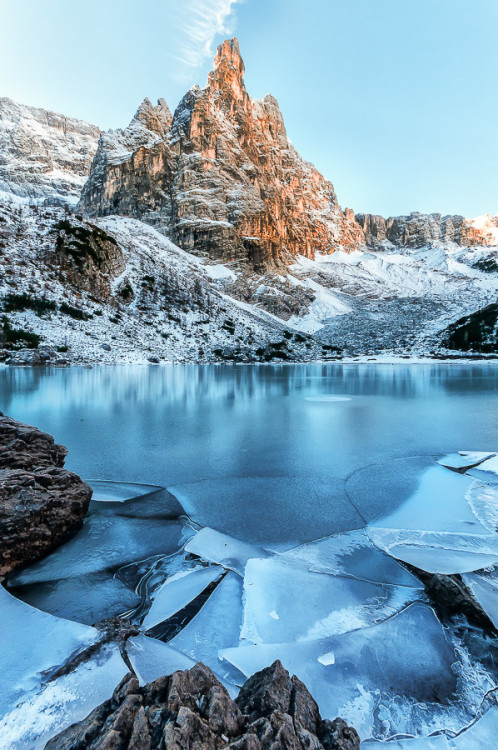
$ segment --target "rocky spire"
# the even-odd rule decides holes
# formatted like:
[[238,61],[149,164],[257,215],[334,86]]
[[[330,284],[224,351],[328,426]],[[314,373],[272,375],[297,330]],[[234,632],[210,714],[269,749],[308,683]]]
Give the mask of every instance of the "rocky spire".
[[241,56],[237,38],[225,41],[217,47],[217,52],[214,62],[214,69],[210,73],[208,79],[208,89],[219,105],[226,109],[233,110],[241,106],[248,106],[250,100],[245,87],[244,80],[245,67]]
[[141,104],[134,116],[133,120],[140,122],[149,130],[156,133],[162,137],[169,131],[173,118],[170,110],[166,102],[163,98],[159,99],[155,108],[150,100],[146,97]]

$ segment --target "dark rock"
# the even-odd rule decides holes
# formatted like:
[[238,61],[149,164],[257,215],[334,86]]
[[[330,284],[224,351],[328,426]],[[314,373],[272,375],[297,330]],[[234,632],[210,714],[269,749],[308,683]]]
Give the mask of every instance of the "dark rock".
[[112,697],[81,722],[69,728],[48,742],[45,750],[205,750],[218,750],[223,747],[235,750],[360,750],[358,734],[341,719],[322,721],[316,704],[304,685],[295,677],[291,677],[278,661],[272,666],[255,675],[245,684],[237,701],[233,701],[209,669],[200,663],[188,671],[176,672],[140,688],[136,679],[130,674],[117,687]]
[[56,444],[52,437],[32,427],[0,415],[0,575],[4,575],[17,567],[39,559],[78,530],[88,509],[92,491],[78,476],[62,468],[67,451],[64,447]]
[[111,346],[109,344],[105,343],[104,342],[101,346],[101,348],[105,351],[110,352],[111,350]]
[[451,349],[468,352],[485,353],[489,354],[498,353],[498,303],[493,303],[470,314],[456,321],[443,332],[441,344]]
[[10,354],[9,365],[14,366],[41,366],[46,364],[47,358],[43,356],[37,349],[22,349],[11,353]]
[[158,364],[160,363],[160,359],[156,356],[152,356],[148,357],[148,362],[152,364]]

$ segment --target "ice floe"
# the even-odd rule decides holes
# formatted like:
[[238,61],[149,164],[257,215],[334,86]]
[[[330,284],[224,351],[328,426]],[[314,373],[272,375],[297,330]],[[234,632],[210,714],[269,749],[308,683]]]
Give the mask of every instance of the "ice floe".
[[241,639],[254,644],[315,640],[349,631],[381,621],[401,610],[420,595],[420,590],[375,583],[322,573],[312,572],[281,558],[253,559],[247,563],[244,580],[244,593],[245,607]]
[[217,563],[242,575],[247,561],[251,558],[260,558],[265,557],[269,554],[263,548],[252,545],[210,528],[205,527],[189,540],[185,547],[185,551],[195,555],[207,561]]
[[183,514],[183,508],[174,496],[162,487],[151,485],[107,481],[103,480],[86,480],[93,490],[93,494],[90,506],[90,512],[106,513],[143,518],[153,518],[172,519],[177,518]]
[[447,455],[438,460],[437,463],[445,467],[462,473],[477,466],[487,459],[492,457],[496,454],[487,452],[468,452],[463,451],[456,453]]
[[155,593],[150,609],[143,621],[142,628],[148,630],[167,620],[186,606],[198,596],[211,584],[218,580],[223,574],[223,569],[217,565],[208,567],[202,567],[189,571],[182,571],[169,578]]
[[494,484],[498,484],[498,456],[495,455],[468,471],[468,474],[484,481],[493,483]]
[[495,568],[489,571],[485,571],[465,573],[462,578],[472,594],[482,608],[486,613],[494,626],[498,629],[498,573]]

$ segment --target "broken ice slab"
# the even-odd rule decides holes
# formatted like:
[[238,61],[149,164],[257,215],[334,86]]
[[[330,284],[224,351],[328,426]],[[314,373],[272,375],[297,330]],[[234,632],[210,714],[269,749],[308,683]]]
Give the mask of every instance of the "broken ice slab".
[[126,651],[140,684],[144,685],[162,676],[171,674],[178,670],[190,669],[196,662],[186,655],[156,639],[141,635],[129,638],[126,642]]
[[[474,482],[471,477],[448,471],[443,467],[437,465],[427,469],[419,475],[416,487],[407,500],[394,512],[371,523],[370,527],[379,527],[391,529],[450,532],[454,533],[487,535],[490,531],[481,524],[472,511],[466,496]],[[404,470],[400,462],[400,471]]]
[[432,737],[420,737],[398,740],[392,740],[386,742],[371,740],[361,742],[361,750],[452,750],[452,746],[450,745],[446,735],[443,734]]
[[104,701],[110,698],[114,689],[129,670],[119,653],[119,647],[113,644],[108,644],[102,648],[88,660],[81,663],[72,671],[47,683],[41,691],[24,699],[0,719],[0,746],[12,750],[42,750],[49,739],[73,724],[80,721]]
[[[399,614],[379,624],[352,632],[312,642],[286,643],[242,647],[222,650],[219,654],[248,677],[279,658],[286,669],[295,674],[305,683],[318,704],[323,717],[332,719],[339,715],[352,722],[362,738],[372,737],[374,723],[374,712],[381,700],[384,706],[383,714],[389,722],[391,733],[417,734],[411,729],[409,711],[399,711],[399,701],[448,704],[456,688],[456,677],[452,669],[457,656],[446,640],[442,627],[430,607],[421,603],[414,603]],[[396,709],[389,713],[389,699],[396,702]]]
[[2,633],[2,644],[0,654],[0,663],[1,671],[5,678],[0,681],[0,714],[9,710],[21,699],[25,699],[28,694],[38,689],[49,673],[61,665],[73,654],[97,641],[99,636],[98,631],[85,625],[58,618],[40,611],[17,599],[0,586],[0,618]]
[[[189,669],[195,665],[195,661],[171,646],[160,641],[143,635],[128,638],[126,642],[126,650],[131,663],[139,681],[140,685],[144,685],[163,676],[170,675],[176,671]],[[238,691],[234,686],[220,679],[232,697],[235,697]]]
[[178,573],[167,579],[165,583],[156,591],[149,611],[142,623],[142,629],[148,630],[167,620],[186,606],[198,596],[211,584],[218,580],[223,574],[223,568],[219,566],[209,566]]
[[68,542],[40,561],[11,576],[10,581],[11,585],[24,585],[30,583],[67,578],[105,570],[157,554],[170,554],[178,550],[191,532],[182,522],[156,519],[139,519],[108,515],[94,515],[85,519],[82,529]]
[[269,554],[260,547],[246,543],[208,527],[205,527],[189,540],[184,548],[186,552],[196,555],[206,561],[217,563],[238,573],[243,576],[246,563],[251,558],[262,558]]
[[452,533],[369,527],[366,532],[376,546],[395,558],[430,573],[438,573],[447,575],[468,572],[494,565],[498,560],[498,537],[489,535],[456,534]]
[[99,572],[70,578],[31,584],[16,589],[13,593],[21,599],[34,607],[59,617],[90,625],[104,619],[121,614],[138,606],[141,600],[135,593],[117,578],[108,572]]
[[485,483],[480,481],[475,481],[468,492],[467,497],[469,504],[477,518],[494,534],[498,531],[498,485]]
[[90,506],[90,512],[107,513],[142,518],[157,518],[170,519],[177,518],[184,513],[183,508],[175,497],[165,489],[159,486],[133,483],[116,482],[101,480],[86,480],[92,489],[93,494]]
[[244,595],[245,607],[241,639],[254,644],[315,640],[360,628],[385,619],[399,611],[421,594],[419,583],[417,588],[379,584],[329,574],[312,572],[281,557],[273,557],[265,559],[252,559],[247,562],[244,580]]
[[492,483],[493,484],[498,484],[498,456],[495,455],[467,472],[471,476],[473,476],[483,481]]
[[224,648],[235,647],[239,645],[243,611],[242,606],[242,579],[233,572],[228,572],[195,617],[187,624],[185,628],[172,639],[168,644],[194,659],[204,663],[226,680],[241,685],[245,681],[240,672],[227,662],[219,659],[219,650]]
[[462,473],[478,465],[487,459],[493,457],[495,454],[491,452],[471,452],[461,451],[461,452],[450,454],[438,459],[437,463],[449,469]]
[[495,568],[490,571],[485,571],[466,573],[462,576],[464,582],[467,586],[471,593],[488,616],[494,626],[498,629],[498,572]]
[[423,584],[390,556],[373,545],[364,529],[358,529],[300,545],[283,553],[281,557],[305,565],[309,570],[352,577],[376,583],[386,583],[417,588],[423,588]]
[[496,747],[497,743],[498,727],[498,707],[493,706],[476,722],[463,732],[450,740],[450,746],[451,750],[490,750]]
[[[178,499],[189,516],[203,526],[214,527],[237,538],[243,528],[244,539],[250,543],[263,546],[285,544],[287,548],[322,536],[362,527],[365,523],[346,496],[344,481],[337,477],[329,477],[326,482],[303,476],[241,476],[206,480],[167,487]],[[237,508],[237,513],[227,513],[227,508]]]

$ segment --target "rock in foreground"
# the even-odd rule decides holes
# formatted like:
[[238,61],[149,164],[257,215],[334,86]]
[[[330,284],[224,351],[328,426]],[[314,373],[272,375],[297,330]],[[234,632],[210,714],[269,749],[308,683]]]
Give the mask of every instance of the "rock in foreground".
[[4,575],[19,566],[39,559],[79,529],[88,508],[92,493],[91,488],[76,475],[63,468],[67,449],[54,442],[53,438],[33,427],[4,416],[0,413],[0,575]]
[[343,750],[360,750],[358,733],[339,718],[332,722],[322,720],[317,705],[303,684],[295,676],[291,677],[278,660],[273,665],[256,674],[245,683],[237,699],[233,701],[209,669],[200,663],[188,671],[176,672],[140,688],[137,679],[130,674],[125,677],[110,699],[94,710],[85,720],[69,728],[48,742],[45,750],[100,750],[112,748],[116,750],[211,750],[230,747],[234,750]]

